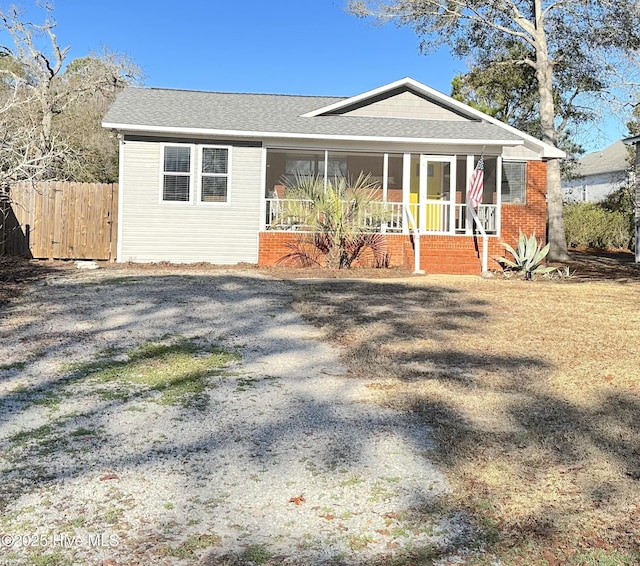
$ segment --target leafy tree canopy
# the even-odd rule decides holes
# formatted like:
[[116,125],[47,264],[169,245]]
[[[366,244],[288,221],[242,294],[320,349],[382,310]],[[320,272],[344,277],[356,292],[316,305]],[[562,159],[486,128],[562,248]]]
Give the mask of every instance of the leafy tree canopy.
[[[637,79],[638,69],[635,59],[640,48],[640,14],[637,0],[349,0],[350,11],[359,16],[372,16],[383,22],[390,21],[413,28],[421,39],[420,48],[426,52],[447,44],[454,55],[472,60],[472,66],[487,69],[489,63],[499,62],[513,56],[513,64],[530,66],[535,82],[541,139],[558,148],[567,116],[584,112],[583,118],[587,118],[597,100],[613,98],[615,90]],[[567,259],[562,212],[562,193],[560,185],[560,164],[555,159],[548,164],[548,217],[552,259]],[[566,104],[572,104],[572,113],[562,107]]]
[[[457,75],[452,80],[452,97],[537,138],[541,138],[542,134],[539,113],[539,100],[535,72],[533,68],[523,63],[524,57],[531,57],[531,53],[522,53],[521,45],[510,41],[493,61],[481,61],[466,73]],[[565,151],[570,158],[563,161],[562,168],[563,177],[572,178],[576,158],[584,152],[583,148],[573,140],[573,134],[579,126],[595,118],[594,113],[576,105],[574,97],[577,85],[568,83],[568,85],[557,84],[554,88],[554,102],[561,116],[558,122],[558,147]],[[557,81],[562,80],[566,75],[558,72]]]

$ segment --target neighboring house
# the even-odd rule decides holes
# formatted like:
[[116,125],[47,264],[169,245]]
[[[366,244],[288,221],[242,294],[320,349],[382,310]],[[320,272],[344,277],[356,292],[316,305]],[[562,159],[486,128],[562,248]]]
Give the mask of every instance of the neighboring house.
[[636,263],[640,263],[640,183],[636,180],[640,178],[640,136],[633,136],[635,137],[630,137],[623,140],[625,144],[632,144],[635,148],[635,160],[634,164],[636,197],[635,216],[636,239],[635,240],[635,259]]
[[586,202],[599,202],[603,200],[610,194],[628,182],[629,165],[627,148],[622,141],[616,141],[605,149],[587,154],[577,161],[574,179],[562,182],[564,201],[569,202],[581,201]]
[[484,156],[484,197],[478,213],[489,235],[490,256],[503,255],[502,241],[516,242],[519,230],[544,239],[546,218],[546,160],[565,156],[563,152],[413,80],[407,78],[349,98],[340,97],[221,93],[126,87],[106,115],[102,126],[118,131],[120,142],[119,215],[117,260],[123,262],[189,262],[274,264],[291,250],[286,246],[297,236],[299,227],[285,214],[286,185],[296,175],[312,175],[357,177],[362,171],[378,182],[380,197],[394,219],[373,228],[386,234],[389,264],[423,269],[432,273],[479,273],[482,239],[478,237],[465,204],[467,186],[480,155]]

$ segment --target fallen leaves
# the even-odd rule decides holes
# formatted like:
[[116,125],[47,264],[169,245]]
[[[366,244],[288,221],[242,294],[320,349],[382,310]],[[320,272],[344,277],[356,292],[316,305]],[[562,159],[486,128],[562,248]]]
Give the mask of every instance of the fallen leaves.
[[99,481],[106,481],[110,480],[119,479],[119,476],[114,473],[107,473],[99,478]]
[[298,506],[305,502],[305,498],[304,495],[301,494],[301,495],[294,497],[292,497],[289,499],[289,503],[293,503]]

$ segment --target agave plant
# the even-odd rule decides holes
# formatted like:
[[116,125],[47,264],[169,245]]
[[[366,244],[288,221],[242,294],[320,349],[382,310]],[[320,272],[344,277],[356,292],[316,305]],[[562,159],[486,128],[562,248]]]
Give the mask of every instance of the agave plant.
[[534,234],[527,238],[520,230],[517,248],[515,249],[508,244],[504,243],[502,245],[513,257],[513,259],[509,259],[503,256],[495,259],[509,269],[525,275],[525,279],[530,280],[534,274],[545,274],[556,270],[556,268],[542,265],[549,251],[549,243],[543,247],[537,240]]

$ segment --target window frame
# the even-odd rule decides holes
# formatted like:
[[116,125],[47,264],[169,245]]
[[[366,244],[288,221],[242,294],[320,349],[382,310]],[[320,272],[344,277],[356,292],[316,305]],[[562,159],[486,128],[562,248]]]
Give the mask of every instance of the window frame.
[[[160,165],[159,202],[163,205],[174,205],[183,206],[193,204],[193,197],[195,154],[195,145],[183,143],[160,143]],[[189,148],[189,172],[166,172],[165,165],[166,149],[171,147],[184,148]],[[180,177],[188,177],[189,181],[189,198],[186,200],[175,200],[165,199],[165,175]]]
[[[514,159],[508,160],[503,158],[502,163],[502,172],[500,194],[501,204],[506,205],[527,205],[527,161]],[[523,170],[522,183],[522,199],[518,202],[511,201],[511,190],[509,194],[509,200],[505,200],[504,197],[503,187],[505,186],[505,180],[509,186],[511,186],[508,182],[508,176],[506,175],[505,166],[509,164],[517,164],[521,165]]]
[[[232,164],[232,146],[227,145],[209,144],[202,144],[198,146],[197,157],[198,155],[197,184],[198,193],[196,201],[197,205],[210,206],[229,206],[231,202]],[[206,173],[202,171],[202,166],[204,162],[203,155],[205,149],[223,149],[227,151],[227,169],[226,173]],[[204,201],[202,198],[202,182],[205,177],[222,177],[226,178],[226,199],[223,201]]]

